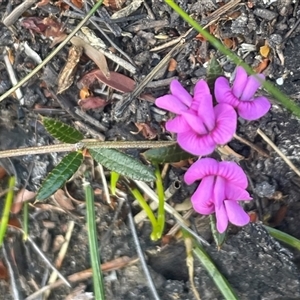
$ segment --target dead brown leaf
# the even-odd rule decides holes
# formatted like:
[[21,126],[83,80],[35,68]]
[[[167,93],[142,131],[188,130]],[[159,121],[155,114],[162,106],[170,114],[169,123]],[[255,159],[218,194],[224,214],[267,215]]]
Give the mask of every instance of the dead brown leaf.
[[2,260],[0,260],[0,279],[5,280],[7,280],[9,276],[8,273],[8,271]]
[[107,79],[109,79],[110,75],[110,72],[108,67],[106,58],[103,53],[102,53],[90,45],[85,42],[85,41],[78,37],[73,37],[71,40],[72,44],[76,46],[81,47],[83,48],[85,53],[88,57],[94,61],[94,62],[102,72]]
[[114,10],[117,10],[121,9],[126,0],[104,0],[103,3],[106,7],[109,7]]
[[85,99],[91,96],[89,89],[86,87],[82,87],[84,88],[80,89],[80,91],[79,95],[81,100]]
[[175,71],[177,66],[177,61],[173,58],[172,57],[169,63],[168,71],[171,72]]
[[81,9],[83,6],[83,1],[81,0],[71,0],[71,1],[77,8]]
[[20,212],[23,206],[23,203],[27,201],[32,200],[36,195],[36,193],[28,190],[24,188],[21,188],[16,194],[14,198],[14,202],[11,208],[11,213],[16,214]]
[[25,28],[30,30],[30,31],[42,34],[46,29],[47,27],[44,23],[43,25],[43,20],[42,18],[34,17],[27,17],[29,18],[25,18],[21,21],[21,25]]
[[263,61],[255,68],[254,69],[255,72],[258,73],[262,73],[267,67],[269,63],[269,59],[265,58],[267,59],[263,59]]
[[83,49],[84,48],[75,46],[71,46],[69,50],[69,53],[66,65],[64,67],[60,73],[58,77],[58,89],[57,94],[61,93],[67,89],[71,86],[74,80],[74,76],[76,71],[76,68],[82,54]]
[[54,198],[56,201],[60,206],[62,208],[70,211],[75,209],[75,208],[70,198],[66,196],[66,195],[64,191],[65,190],[59,189],[55,192],[54,197]]
[[95,96],[93,97],[88,97],[84,99],[79,100],[78,103],[78,104],[83,110],[96,109],[100,108],[104,108],[109,102],[99,97]]
[[138,131],[136,132],[130,132],[133,134],[139,134],[141,132],[144,137],[149,140],[156,138],[157,134],[156,130],[152,129],[147,123],[135,123],[135,125],[138,129]]
[[78,85],[79,88],[86,87],[90,88],[95,82],[96,81],[103,83],[116,90],[125,93],[131,92],[134,90],[135,86],[135,81],[132,79],[122,74],[111,71],[110,74],[110,78],[106,78],[102,71],[98,69],[92,71],[87,73],[79,80]]

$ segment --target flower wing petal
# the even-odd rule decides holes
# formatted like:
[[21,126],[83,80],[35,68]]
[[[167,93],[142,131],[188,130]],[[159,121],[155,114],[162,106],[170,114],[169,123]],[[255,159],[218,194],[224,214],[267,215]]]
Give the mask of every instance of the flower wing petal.
[[250,76],[249,76],[246,84],[242,92],[242,94],[240,98],[241,101],[247,101],[251,100],[258,89],[261,85],[264,80],[265,80],[265,76],[262,74],[255,74]]
[[245,189],[235,185],[229,182],[226,182],[225,191],[225,196],[224,198],[228,200],[232,200],[237,201],[237,200],[242,201],[248,201],[253,199]]
[[176,96],[183,104],[189,107],[191,104],[193,100],[192,96],[191,96],[181,84],[178,80],[173,80],[170,85],[170,88],[172,95]]
[[202,121],[203,120],[192,111],[188,110],[190,111],[182,112],[182,116],[184,117],[186,121],[192,129],[194,131],[200,135],[207,134],[208,132]]
[[256,98],[252,101],[241,101],[238,106],[238,114],[243,118],[246,120],[255,120],[260,118],[268,112],[271,106],[270,101],[266,98],[261,96]]
[[216,178],[213,190],[213,201],[216,207],[218,208],[223,205],[223,202],[225,198],[225,187],[226,181],[223,177],[219,176],[216,176]]
[[215,86],[214,91],[215,97],[218,103],[226,103],[236,108],[239,103],[239,100],[235,97],[229,85],[228,79],[227,79],[224,77],[218,77],[215,82]]
[[222,233],[225,232],[226,229],[228,225],[228,218],[224,204],[219,207],[220,208],[215,207],[216,218],[217,222],[217,228],[218,232]]
[[235,97],[240,98],[242,94],[247,83],[248,77],[247,73],[244,69],[243,67],[238,66],[236,69],[235,77],[232,88],[232,93],[233,93]]
[[181,148],[192,154],[201,156],[211,154],[214,150],[216,146],[216,144],[212,138],[210,134],[204,135],[199,135],[195,132],[192,130],[188,132],[178,133],[177,137],[177,141]]
[[206,127],[209,131],[212,131],[215,126],[215,116],[212,99],[212,97],[209,93],[209,95],[202,95],[202,98],[199,103],[198,110],[198,115],[202,120]]
[[199,80],[196,84],[194,90],[194,98],[197,102],[201,101],[203,95],[208,95],[210,94],[210,90],[206,81],[204,80]]
[[236,164],[235,162],[224,161],[219,163],[219,170],[218,175],[222,176],[230,183],[244,189],[248,186],[248,181],[246,175],[241,167]]
[[219,162],[214,159],[210,158],[202,158],[197,161],[191,165],[189,169],[186,172],[184,176],[184,180],[187,184],[191,184],[197,180],[203,179],[206,176],[214,175],[218,174],[219,166]]
[[180,116],[176,116],[174,119],[167,121],[165,126],[168,131],[176,133],[186,132],[192,130],[192,129],[186,121],[186,120],[184,117]]
[[216,123],[215,128],[211,133],[213,139],[216,143],[221,145],[225,144],[231,140],[233,136],[236,131],[237,123],[237,116],[235,111],[232,106],[228,105],[229,104],[221,103],[223,104],[219,104],[214,107],[214,111],[216,119]]
[[194,210],[199,213],[205,215],[210,214],[215,211],[214,210],[214,204],[212,200],[212,196],[214,183],[214,176],[208,176],[204,178],[203,178],[197,189],[191,198],[191,200]]
[[250,222],[250,218],[249,216],[238,203],[239,202],[233,201],[224,201],[228,218],[231,223],[238,226],[243,226],[249,223]]
[[157,98],[155,102],[156,106],[157,106],[168,111],[175,113],[175,114],[179,114],[183,111],[187,110],[189,108],[179,100],[176,96],[172,95],[164,95],[164,96]]

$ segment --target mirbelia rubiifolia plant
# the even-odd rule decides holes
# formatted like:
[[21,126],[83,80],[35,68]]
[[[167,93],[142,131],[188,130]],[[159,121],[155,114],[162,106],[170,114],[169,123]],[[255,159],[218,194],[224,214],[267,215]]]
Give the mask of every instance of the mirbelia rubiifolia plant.
[[[267,113],[271,106],[269,100],[265,97],[254,97],[264,78],[262,74],[248,76],[245,70],[241,67],[236,67],[235,78],[231,87],[228,80],[222,76],[218,77],[215,81],[213,94],[219,104],[213,106],[213,96],[206,81],[201,80],[196,83],[193,97],[188,93],[177,80],[172,81],[170,85],[171,95],[162,96],[156,100],[156,105],[175,114],[175,118],[166,122],[166,129],[177,134],[177,141],[181,148],[192,154],[199,156],[209,155],[220,145],[224,145],[232,139],[236,130],[238,115],[247,120],[255,120]],[[243,226],[250,222],[250,216],[243,210],[238,201],[248,201],[252,199],[247,191],[247,178],[241,167],[234,162],[219,162],[212,158],[200,158],[185,173],[184,179],[187,184],[191,184],[198,180],[202,180],[198,188],[191,198],[194,210],[204,215],[216,214],[217,229],[220,234],[225,232],[229,222],[238,226]]]

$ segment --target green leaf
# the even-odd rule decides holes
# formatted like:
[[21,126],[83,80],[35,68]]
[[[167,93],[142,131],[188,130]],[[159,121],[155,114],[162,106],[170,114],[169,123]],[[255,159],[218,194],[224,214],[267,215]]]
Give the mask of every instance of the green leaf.
[[221,66],[215,57],[212,57],[210,61],[209,62],[207,70],[207,82],[211,90],[213,91],[214,87],[215,81],[218,77],[223,76],[223,71]]
[[38,192],[37,196],[37,200],[44,200],[50,196],[66,182],[77,170],[81,164],[83,160],[83,154],[80,152],[71,152],[61,160],[61,161],[48,175],[42,184],[42,185]]
[[119,173],[112,171],[111,170],[110,182],[110,186],[112,195],[115,195],[116,193],[117,183],[119,179],[120,175]]
[[211,214],[209,217],[210,219],[210,223],[213,236],[213,237],[219,251],[226,238],[227,232],[227,230],[223,233],[218,232],[216,225],[216,219],[215,214]]
[[168,163],[177,162],[194,157],[195,156],[185,151],[177,144],[169,146],[163,147],[150,149],[144,152],[143,154],[145,158],[153,163]]
[[43,118],[43,123],[47,131],[55,138],[65,143],[72,143],[70,144],[76,143],[82,140],[84,137],[82,133],[78,131],[74,128],[59,121],[51,118],[45,118],[47,117]]
[[92,156],[96,161],[104,166],[108,169],[135,180],[138,180],[150,182],[155,180],[154,171],[148,167],[144,165],[136,159],[114,149],[89,149],[89,151]]

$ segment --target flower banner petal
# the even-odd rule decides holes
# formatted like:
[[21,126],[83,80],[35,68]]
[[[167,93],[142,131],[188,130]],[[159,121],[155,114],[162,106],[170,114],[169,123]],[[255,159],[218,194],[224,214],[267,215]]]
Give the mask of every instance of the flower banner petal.
[[200,102],[202,98],[202,95],[210,95],[210,90],[208,86],[208,85],[205,80],[199,80],[196,84],[194,90],[194,99],[198,102]]
[[255,120],[260,118],[266,114],[269,110],[271,106],[271,105],[268,99],[262,96],[256,98],[252,101],[241,101],[239,105],[237,110],[239,115],[246,120]]
[[181,148],[188,152],[192,154],[201,156],[211,154],[214,150],[216,146],[216,144],[213,140],[210,134],[204,135],[198,135],[196,132],[192,131],[188,131],[190,132],[178,133],[177,137],[177,141]]
[[247,83],[248,76],[246,70],[245,72],[244,68],[238,66],[236,69],[236,72],[235,77],[232,88],[232,93],[233,93],[235,97],[240,98]]
[[170,85],[170,88],[172,95],[176,96],[183,104],[189,107],[190,107],[191,104],[193,100],[192,96],[186,90],[181,84],[178,80],[173,80]]
[[235,132],[236,132],[237,122],[237,115],[235,111],[232,106],[229,105],[224,103],[220,103],[222,104],[219,104],[214,107],[214,111],[216,119],[216,123],[215,128],[211,133],[213,139],[216,143],[217,144],[222,145],[227,143],[232,139]]
[[248,181],[246,175],[241,167],[236,164],[235,162],[224,161],[219,163],[219,170],[218,175],[222,176],[230,183],[244,189],[248,186]]
[[243,226],[249,223],[250,222],[250,218],[249,216],[238,203],[239,202],[233,201],[226,201],[225,199],[224,203],[225,205],[228,218],[231,223],[238,226]]
[[203,179],[205,176],[216,175],[218,174],[219,166],[219,162],[214,159],[210,158],[202,158],[192,164],[186,172],[184,176],[184,181],[189,185],[195,182],[195,181]]

